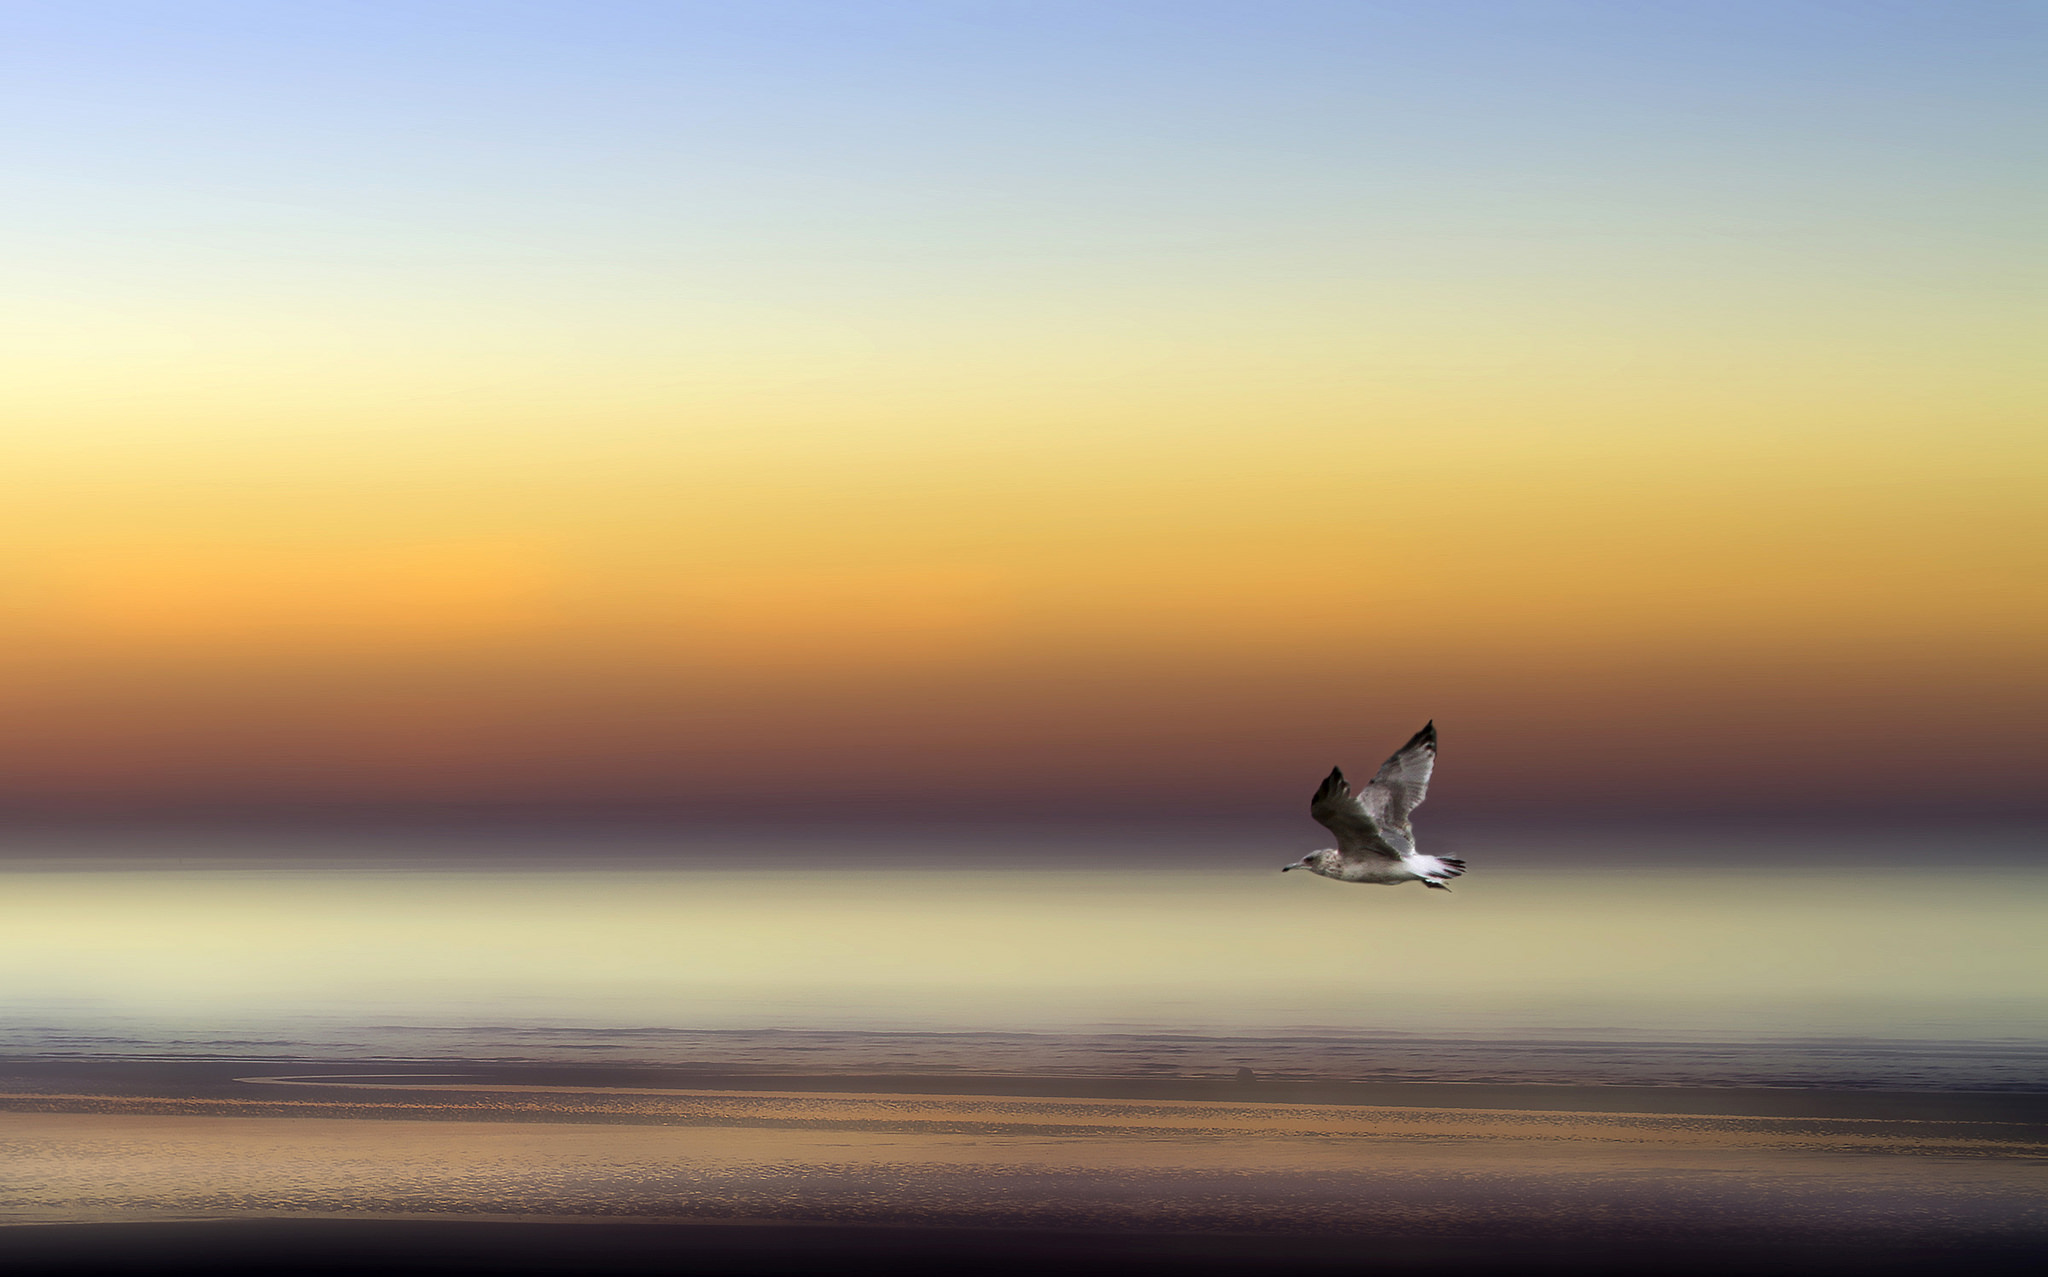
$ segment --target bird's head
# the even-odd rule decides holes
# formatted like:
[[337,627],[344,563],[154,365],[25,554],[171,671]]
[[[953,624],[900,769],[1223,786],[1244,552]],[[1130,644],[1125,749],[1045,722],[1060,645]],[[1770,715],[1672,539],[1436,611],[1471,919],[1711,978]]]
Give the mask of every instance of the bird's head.
[[1316,871],[1323,867],[1327,858],[1335,854],[1331,848],[1308,853],[1298,861],[1282,866],[1282,872],[1297,869]]

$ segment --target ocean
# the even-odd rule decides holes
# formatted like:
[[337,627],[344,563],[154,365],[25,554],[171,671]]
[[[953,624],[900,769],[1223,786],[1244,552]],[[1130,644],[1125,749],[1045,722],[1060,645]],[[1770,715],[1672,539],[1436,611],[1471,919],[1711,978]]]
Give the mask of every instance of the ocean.
[[674,859],[567,841],[494,856],[487,846],[318,845],[265,856],[261,844],[15,849],[0,873],[0,1051],[86,1054],[610,1061],[785,1069],[1255,1073],[1302,1077],[1697,1084],[2048,1088],[2048,868],[1955,850],[1956,869],[1823,856],[1759,866],[1738,856],[1604,853],[1579,864],[1497,848],[1449,893],[1356,886],[1278,872],[1279,853],[1240,864],[1062,842],[1035,868],[1028,848],[906,847],[912,863],[878,863],[875,847],[803,843],[695,845]]
[[2048,1255],[2048,877],[2009,843],[1949,848],[1941,860],[1863,857],[1845,843],[1744,855],[1693,842],[1463,847],[1473,869],[1450,893],[1350,886],[1277,871],[1289,856],[1064,838],[1055,846],[700,839],[680,850],[561,837],[505,846],[367,841],[17,844],[0,875],[0,1223],[0,1256],[14,1269],[263,1271],[332,1256],[333,1270],[669,1271],[681,1254],[699,1271],[1350,1271],[1367,1244],[1395,1271],[1905,1271],[1931,1256],[2026,1272]]

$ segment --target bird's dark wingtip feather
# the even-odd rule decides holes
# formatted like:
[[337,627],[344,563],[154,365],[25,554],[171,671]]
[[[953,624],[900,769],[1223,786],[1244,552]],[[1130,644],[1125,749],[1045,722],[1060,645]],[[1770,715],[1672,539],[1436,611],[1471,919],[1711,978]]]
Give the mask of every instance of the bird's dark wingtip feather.
[[1334,766],[1332,770],[1320,784],[1312,800],[1312,804],[1319,803],[1333,794],[1348,792],[1348,785],[1340,769]]

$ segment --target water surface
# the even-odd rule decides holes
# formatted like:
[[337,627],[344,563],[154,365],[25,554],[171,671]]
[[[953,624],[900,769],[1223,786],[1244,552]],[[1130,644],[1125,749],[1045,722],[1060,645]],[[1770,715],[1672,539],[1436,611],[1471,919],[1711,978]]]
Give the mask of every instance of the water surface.
[[298,856],[74,861],[17,856],[0,879],[0,1052],[65,1054],[604,1060],[762,1070],[1167,1073],[1528,1081],[2048,1089],[2048,871],[2016,863],[1943,878],[1915,866],[1695,867],[1668,857],[1557,864],[1478,863],[1453,893],[1353,887],[1274,870],[1093,849],[1085,867],[1028,868],[1017,855],[955,856],[948,867],[793,860],[787,847],[743,843],[682,865],[636,860],[580,869],[573,841],[535,857],[459,862]]

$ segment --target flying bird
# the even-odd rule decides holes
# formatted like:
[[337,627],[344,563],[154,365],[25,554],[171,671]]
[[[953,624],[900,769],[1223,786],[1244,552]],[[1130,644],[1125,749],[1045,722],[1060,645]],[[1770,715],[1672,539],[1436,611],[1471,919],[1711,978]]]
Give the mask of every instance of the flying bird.
[[1397,885],[1418,880],[1431,889],[1448,890],[1447,881],[1464,873],[1463,860],[1424,855],[1416,850],[1409,814],[1423,802],[1435,763],[1437,735],[1432,720],[1389,758],[1360,793],[1354,793],[1339,767],[1333,769],[1312,798],[1310,815],[1336,835],[1338,847],[1314,851],[1281,870],[1303,869],[1340,881],[1378,885]]

